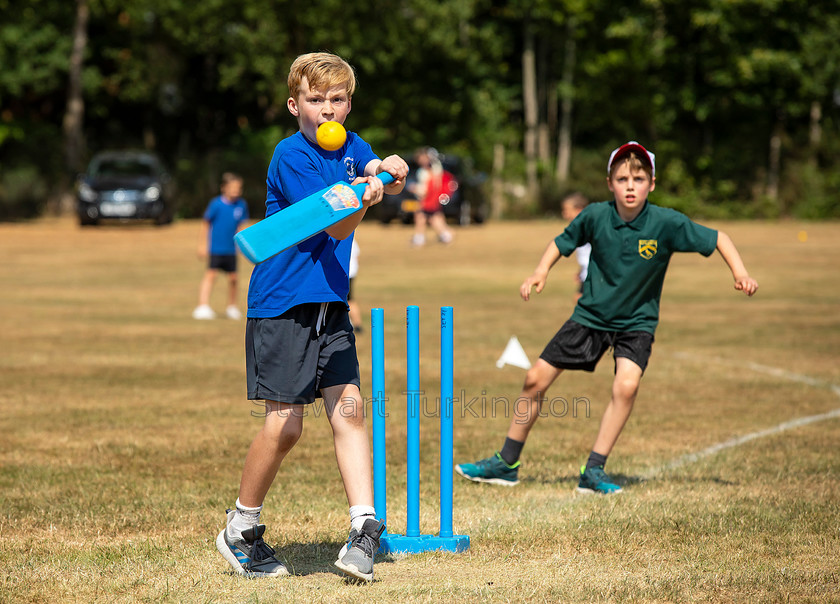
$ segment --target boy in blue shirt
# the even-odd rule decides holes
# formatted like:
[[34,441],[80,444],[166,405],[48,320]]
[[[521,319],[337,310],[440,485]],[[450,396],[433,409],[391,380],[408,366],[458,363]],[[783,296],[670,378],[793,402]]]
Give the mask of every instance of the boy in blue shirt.
[[536,363],[528,372],[502,449],[490,457],[477,462],[456,465],[456,472],[472,481],[512,486],[517,484],[520,454],[529,433],[538,418],[547,390],[564,370],[594,371],[598,361],[609,348],[613,349],[615,372],[611,399],[602,416],[598,434],[587,462],[581,468],[577,492],[611,494],[622,491],[606,474],[603,467],[632,410],[651,352],[659,316],[659,305],[665,274],[672,254],[678,252],[698,252],[707,257],[717,250],[731,271],[735,289],[751,296],[757,291],[758,283],[750,277],[734,244],[726,234],[695,223],[675,210],[658,207],[648,202],[648,195],[655,188],[655,156],[640,144],[632,141],[612,151],[607,167],[609,189],[614,195],[614,201],[588,205],[546,249],[534,272],[520,286],[520,296],[527,302],[534,287],[538,294],[544,289],[549,271],[561,256],[568,256],[584,243],[592,243],[588,274],[573,314],[547,345]]
[[[359,136],[349,131],[344,145],[336,151],[323,150],[316,142],[316,128],[326,121],[344,122],[350,110],[355,84],[355,72],[343,59],[328,53],[311,53],[298,57],[291,66],[288,80],[290,95],[286,105],[298,122],[300,131],[278,143],[268,170],[266,217],[340,180],[353,184],[368,183],[362,201],[365,209],[254,267],[249,288],[246,334],[246,355],[248,399],[265,401],[265,422],[250,446],[245,462],[235,509],[228,512],[226,528],[217,535],[216,547],[237,573],[252,576],[281,576],[289,572],[262,538],[266,527],[258,522],[263,503],[281,463],[301,435],[305,406],[322,396],[333,433],[336,458],[350,508],[351,533],[334,564],[351,577],[369,581],[373,579],[373,560],[385,524],[377,520],[373,503],[371,459],[353,330],[348,315],[349,264],[353,232],[369,207],[381,201],[384,191],[395,195],[403,189],[409,166],[397,155],[380,160]],[[388,171],[395,179],[386,187],[375,174]]]
[[201,238],[198,248],[199,258],[208,259],[208,267],[200,284],[199,305],[193,310],[193,319],[212,319],[216,316],[209,304],[213,286],[219,271],[225,272],[228,276],[228,303],[226,309],[226,316],[231,319],[241,319],[241,313],[236,305],[237,289],[237,257],[234,242],[234,235],[249,218],[248,205],[242,197],[243,179],[234,173],[227,172],[222,175],[220,190],[221,194],[210,201],[203,217]]

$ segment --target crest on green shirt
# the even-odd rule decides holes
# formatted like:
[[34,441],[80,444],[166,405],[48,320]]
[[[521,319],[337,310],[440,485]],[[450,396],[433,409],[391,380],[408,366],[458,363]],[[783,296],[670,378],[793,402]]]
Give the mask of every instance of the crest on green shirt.
[[640,256],[646,259],[651,259],[656,255],[658,246],[657,240],[641,240],[641,238],[638,242],[638,249]]

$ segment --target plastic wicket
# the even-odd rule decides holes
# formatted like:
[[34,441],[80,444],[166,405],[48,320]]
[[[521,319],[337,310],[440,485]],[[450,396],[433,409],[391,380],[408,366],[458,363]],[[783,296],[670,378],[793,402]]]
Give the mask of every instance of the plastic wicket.
[[[453,307],[441,307],[440,397],[440,522],[438,535],[421,534],[419,526],[419,483],[421,395],[419,373],[419,306],[408,306],[406,310],[407,396],[407,518],[405,535],[384,532],[380,540],[380,553],[414,553],[437,550],[460,552],[469,550],[469,535],[453,535],[452,517],[453,509],[453,379],[454,373],[453,328]],[[378,516],[387,522],[384,369],[384,311],[380,307],[371,310],[371,331],[373,439],[374,503]]]

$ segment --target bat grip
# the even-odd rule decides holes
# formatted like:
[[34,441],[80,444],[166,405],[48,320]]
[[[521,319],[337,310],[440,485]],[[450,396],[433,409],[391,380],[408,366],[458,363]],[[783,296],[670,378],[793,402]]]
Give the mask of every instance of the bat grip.
[[386,172],[382,172],[376,175],[376,176],[381,180],[384,185],[386,185],[392,182],[393,182],[394,178],[390,173]]

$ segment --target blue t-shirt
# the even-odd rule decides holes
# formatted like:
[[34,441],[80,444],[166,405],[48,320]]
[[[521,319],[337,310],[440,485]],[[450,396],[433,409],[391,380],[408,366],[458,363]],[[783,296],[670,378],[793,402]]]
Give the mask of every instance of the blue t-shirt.
[[[287,310],[302,303],[339,301],[346,302],[349,286],[348,269],[353,236],[339,241],[322,232],[255,266],[251,276],[248,294],[248,316],[254,318],[269,318],[278,316]],[[365,167],[372,160],[379,159],[368,144],[353,132],[348,132],[345,144],[337,151],[326,151],[308,140],[300,131],[278,143],[276,147],[267,174],[266,217],[338,181],[350,183],[358,176],[363,176]]]
[[209,254],[214,255],[235,255],[236,251],[234,243],[234,237],[240,224],[249,218],[248,207],[244,199],[240,198],[230,201],[225,201],[220,195],[210,201],[203,217],[210,224],[209,239]]

